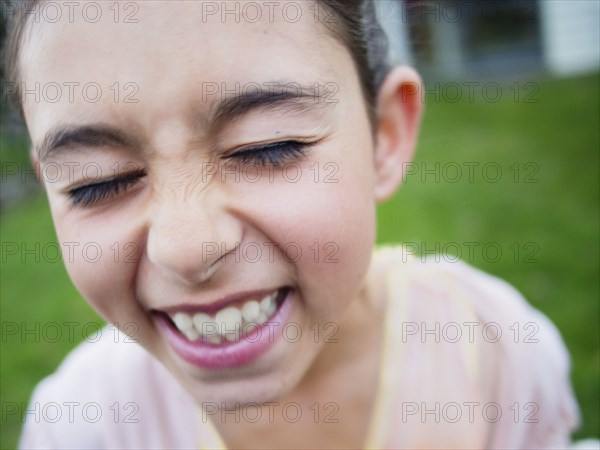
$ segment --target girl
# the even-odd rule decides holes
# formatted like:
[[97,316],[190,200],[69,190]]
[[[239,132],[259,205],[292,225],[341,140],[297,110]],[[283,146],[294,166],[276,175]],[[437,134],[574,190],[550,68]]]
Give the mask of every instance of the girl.
[[[80,292],[107,321],[124,332],[116,337],[107,331],[98,342],[81,344],[33,393],[21,442],[22,448],[564,448],[578,416],[568,379],[568,357],[556,328],[506,284],[461,263],[419,262],[401,247],[374,250],[376,204],[394,194],[415,148],[422,110],[417,73],[409,67],[387,67],[384,36],[375,18],[373,2],[320,0],[312,2],[28,2],[12,22],[5,67],[32,139],[32,156],[46,189],[68,272]],[[514,342],[507,333],[513,323],[534,325],[533,342]],[[30,94],[35,87],[46,94],[36,101]]]

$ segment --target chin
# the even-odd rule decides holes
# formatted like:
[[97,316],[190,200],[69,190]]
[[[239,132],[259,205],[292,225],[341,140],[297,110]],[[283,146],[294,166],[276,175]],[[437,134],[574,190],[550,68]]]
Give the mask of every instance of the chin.
[[200,370],[170,355],[168,349],[163,349],[159,354],[155,354],[178,381],[191,395],[199,405],[206,403],[216,404],[221,408],[229,409],[251,404],[270,402],[276,402],[296,388],[306,374],[317,355],[321,346],[311,343],[293,343],[282,341],[278,349],[270,356],[274,358],[267,358],[258,364],[215,371]]

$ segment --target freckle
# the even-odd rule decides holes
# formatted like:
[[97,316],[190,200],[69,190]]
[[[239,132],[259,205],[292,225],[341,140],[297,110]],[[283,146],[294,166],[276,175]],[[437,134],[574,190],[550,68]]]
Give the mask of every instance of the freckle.
[[282,133],[280,131],[276,131],[275,133],[276,135]]

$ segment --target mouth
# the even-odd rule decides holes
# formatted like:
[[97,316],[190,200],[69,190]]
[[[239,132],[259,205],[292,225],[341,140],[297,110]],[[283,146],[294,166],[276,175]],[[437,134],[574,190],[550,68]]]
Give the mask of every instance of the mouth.
[[154,310],[153,314],[161,330],[174,351],[189,363],[202,368],[224,368],[246,364],[254,360],[267,351],[281,337],[281,330],[290,312],[294,291],[286,286],[272,290],[240,295],[208,306],[184,306],[165,311]]

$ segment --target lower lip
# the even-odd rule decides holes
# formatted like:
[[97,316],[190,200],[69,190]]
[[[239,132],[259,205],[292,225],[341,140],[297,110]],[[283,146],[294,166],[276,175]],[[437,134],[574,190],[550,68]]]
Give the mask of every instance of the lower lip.
[[177,354],[186,361],[198,367],[209,369],[219,369],[239,366],[250,363],[264,354],[279,341],[282,335],[282,331],[290,315],[294,291],[289,288],[286,296],[278,309],[269,321],[259,326],[235,342],[215,346],[200,341],[192,342],[188,340],[176,330],[166,317],[161,314],[157,316],[157,321],[168,341]]

